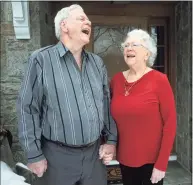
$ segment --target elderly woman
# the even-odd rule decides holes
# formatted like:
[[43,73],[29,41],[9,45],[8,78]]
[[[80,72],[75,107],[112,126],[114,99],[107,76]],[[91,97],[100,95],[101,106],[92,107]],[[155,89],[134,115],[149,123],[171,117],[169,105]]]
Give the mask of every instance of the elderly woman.
[[176,127],[176,115],[174,98],[172,90],[166,75],[151,68],[153,65],[156,57],[157,51],[156,45],[154,41],[147,32],[139,29],[129,32],[125,41],[122,45],[124,49],[124,59],[128,67],[128,71],[119,72],[112,78],[111,85],[112,94],[111,111],[113,117],[117,124],[119,139],[117,155],[117,159],[120,163],[123,180],[123,185],[148,185],[156,183],[162,185],[167,167],[169,157],[175,137]]

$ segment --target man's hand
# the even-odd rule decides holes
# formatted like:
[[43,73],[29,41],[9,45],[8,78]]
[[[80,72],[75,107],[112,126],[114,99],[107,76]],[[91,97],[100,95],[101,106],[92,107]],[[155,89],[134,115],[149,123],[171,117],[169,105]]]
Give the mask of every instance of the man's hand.
[[151,179],[150,179],[153,184],[156,183],[161,180],[165,177],[165,172],[163,171],[157,170],[159,169],[154,168],[152,174]]
[[103,162],[105,165],[110,164],[108,163],[112,160],[115,153],[115,149],[116,149],[114,145],[106,144],[102,145],[101,144],[99,151],[100,160],[101,159],[103,159]]
[[27,166],[29,169],[39,177],[42,177],[47,168],[47,160],[45,159],[34,163],[29,163]]

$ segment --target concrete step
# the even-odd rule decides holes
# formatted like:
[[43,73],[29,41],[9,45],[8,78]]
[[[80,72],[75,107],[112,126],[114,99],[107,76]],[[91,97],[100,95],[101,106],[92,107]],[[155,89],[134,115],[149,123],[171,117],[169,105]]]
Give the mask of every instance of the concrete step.
[[[167,172],[166,171],[166,176],[164,180],[164,185],[191,185],[192,177],[191,173],[186,170],[176,161],[169,161]],[[122,184],[113,184],[114,185],[124,185]],[[111,184],[109,184],[109,185],[113,185]]]
[[164,185],[189,185],[193,184],[191,182],[192,177],[190,176],[192,176],[190,172],[186,170],[176,161],[170,161],[168,167],[166,174],[165,181],[164,180]]

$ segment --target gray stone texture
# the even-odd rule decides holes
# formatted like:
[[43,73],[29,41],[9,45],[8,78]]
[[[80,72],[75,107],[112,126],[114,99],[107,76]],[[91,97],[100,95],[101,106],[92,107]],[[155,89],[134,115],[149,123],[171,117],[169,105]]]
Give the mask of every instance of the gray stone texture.
[[176,54],[177,64],[176,69],[177,73],[176,88],[177,122],[178,120],[177,126],[176,147],[176,151],[179,163],[183,165],[183,166],[190,171],[192,170],[192,103],[191,105],[192,99],[192,29],[192,14],[191,16],[192,8],[192,2],[185,1],[183,2],[181,1],[176,5],[175,9],[176,17],[175,15],[176,21]]
[[52,37],[54,37],[53,28],[53,21],[51,17],[52,16],[48,16],[49,23],[47,24],[44,22],[45,18],[45,13],[48,13],[50,10],[50,2],[37,2],[29,2],[30,26],[31,39],[27,40],[16,40],[15,36],[12,17],[12,7],[11,2],[1,2],[1,48],[0,52],[1,60],[1,86],[0,90],[1,96],[1,125],[8,129],[12,132],[13,136],[13,144],[12,148],[13,156],[15,161],[26,161],[23,151],[18,141],[17,130],[16,100],[18,95],[18,92],[24,72],[25,66],[29,56],[33,51],[48,44],[51,44]]

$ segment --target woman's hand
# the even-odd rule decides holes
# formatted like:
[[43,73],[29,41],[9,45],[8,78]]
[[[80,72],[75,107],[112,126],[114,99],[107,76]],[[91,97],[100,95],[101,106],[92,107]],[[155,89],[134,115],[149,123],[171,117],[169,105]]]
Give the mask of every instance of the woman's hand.
[[152,174],[151,179],[150,179],[153,184],[155,183],[159,183],[157,182],[161,180],[165,177],[165,172],[157,169],[155,168],[154,167]]

